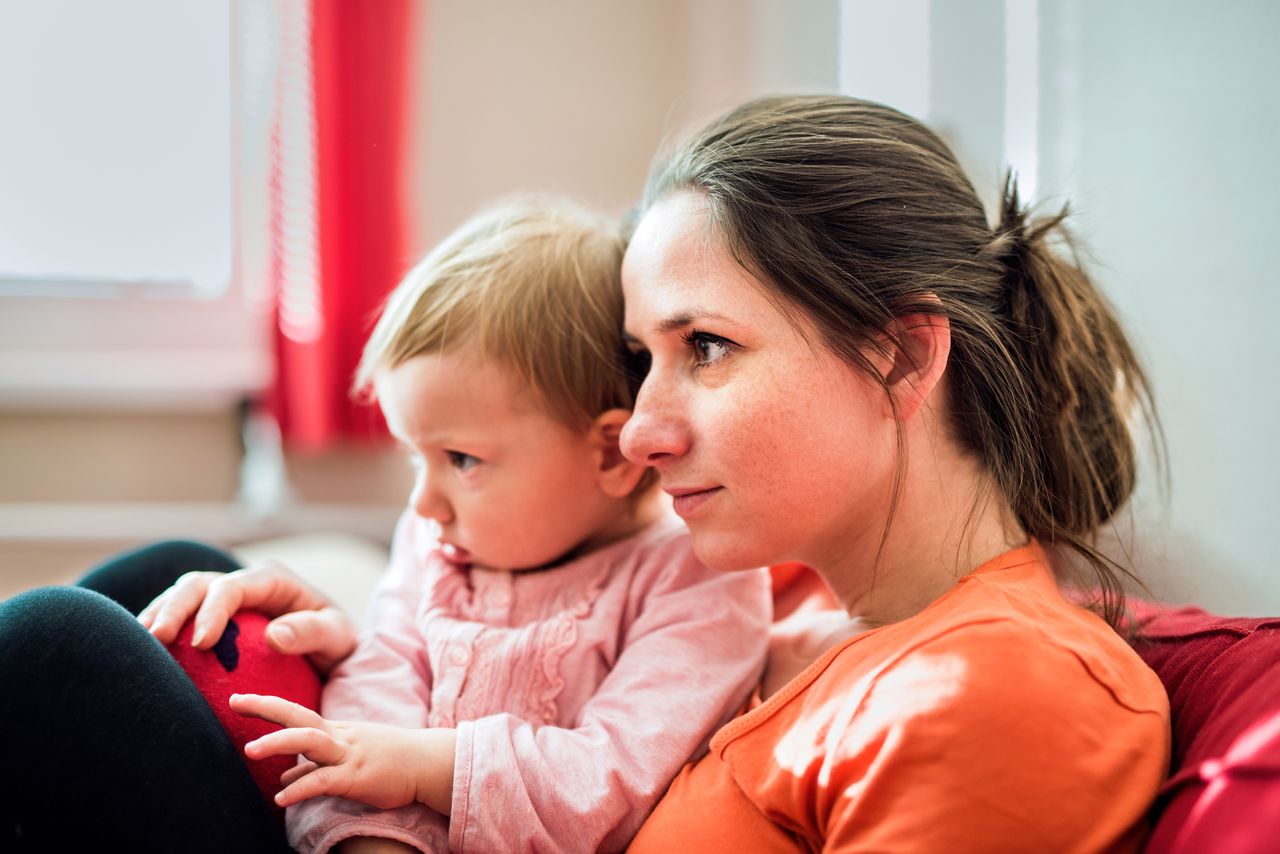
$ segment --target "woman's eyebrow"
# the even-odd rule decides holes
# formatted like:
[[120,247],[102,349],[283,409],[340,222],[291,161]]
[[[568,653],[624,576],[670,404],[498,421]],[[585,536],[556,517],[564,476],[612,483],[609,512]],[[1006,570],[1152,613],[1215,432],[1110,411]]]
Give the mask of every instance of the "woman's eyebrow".
[[[698,322],[708,320],[727,322],[732,322],[730,318],[714,312],[706,311],[693,311],[691,312],[682,312],[668,317],[655,324],[654,331],[659,334],[666,334],[683,329]],[[640,343],[639,339],[629,332],[624,331],[623,336],[626,343]]]

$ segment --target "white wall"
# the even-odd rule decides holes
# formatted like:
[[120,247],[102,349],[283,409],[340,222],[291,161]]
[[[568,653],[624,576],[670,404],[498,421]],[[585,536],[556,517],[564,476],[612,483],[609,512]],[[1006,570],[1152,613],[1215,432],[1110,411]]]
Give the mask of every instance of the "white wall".
[[992,199],[1003,164],[1014,162],[1047,211],[1071,202],[1073,224],[1094,256],[1092,272],[1119,311],[1148,367],[1168,441],[1170,493],[1164,495],[1149,460],[1134,504],[1108,535],[1109,547],[1130,561],[1158,596],[1236,614],[1280,614],[1280,563],[1272,552],[1274,518],[1280,510],[1274,483],[1280,472],[1280,381],[1280,345],[1269,310],[1280,293],[1280,81],[1280,5],[1270,0],[1240,0],[1212,5],[1189,0],[967,0],[963,4],[946,0],[842,0],[841,87],[853,94],[898,94],[952,142],[985,199]]
[[1274,553],[1280,421],[1280,343],[1270,311],[1280,292],[1280,5],[1269,0],[1241,0],[1212,5],[1188,0],[1074,1],[1042,4],[1041,187],[1071,198],[1079,226],[1102,263],[1097,274],[1138,340],[1151,372],[1169,444],[1172,492],[1167,503],[1151,488],[1141,495],[1134,513],[1139,566],[1161,594],[1239,613],[1280,614],[1280,561]]

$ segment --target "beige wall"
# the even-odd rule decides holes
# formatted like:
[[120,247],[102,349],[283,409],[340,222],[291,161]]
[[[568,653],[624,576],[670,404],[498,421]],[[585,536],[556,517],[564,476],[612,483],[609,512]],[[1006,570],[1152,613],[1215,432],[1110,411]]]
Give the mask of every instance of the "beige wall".
[[546,3],[445,1],[433,3],[422,21],[424,51],[419,68],[424,108],[417,131],[418,171],[414,182],[420,213],[420,251],[425,251],[474,210],[495,197],[521,189],[565,193],[608,212],[620,214],[637,201],[650,163],[659,146],[719,111],[753,95],[789,91],[834,91],[837,80],[837,4],[835,0],[795,3],[784,0],[653,0],[629,3],[568,0]]
[[184,414],[180,413],[0,412],[0,502],[87,501],[226,501],[236,492],[239,453],[236,442],[234,413]]

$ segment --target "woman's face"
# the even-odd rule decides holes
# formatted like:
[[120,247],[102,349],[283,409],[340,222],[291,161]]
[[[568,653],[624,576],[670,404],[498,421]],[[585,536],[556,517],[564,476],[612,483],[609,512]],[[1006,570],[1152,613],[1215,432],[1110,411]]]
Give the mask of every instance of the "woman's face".
[[656,203],[643,217],[625,255],[623,270],[627,333],[632,349],[649,351],[653,362],[622,435],[622,451],[635,462],[654,466],[690,529],[699,558],[717,569],[738,569],[798,559],[821,569],[857,553],[863,540],[879,543],[892,491],[896,432],[889,404],[877,383],[832,353],[807,317],[786,318],[752,277],[728,253],[710,225],[703,196],[686,191]]

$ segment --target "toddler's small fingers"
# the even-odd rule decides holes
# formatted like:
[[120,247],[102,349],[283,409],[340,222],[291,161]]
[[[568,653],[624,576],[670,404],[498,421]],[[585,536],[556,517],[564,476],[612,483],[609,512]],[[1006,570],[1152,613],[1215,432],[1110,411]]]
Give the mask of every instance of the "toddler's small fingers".
[[316,712],[301,705],[275,696],[237,693],[230,696],[229,704],[233,711],[273,722],[285,727],[307,727],[325,729],[326,720]]
[[320,767],[287,786],[275,796],[275,802],[282,807],[287,807],[311,798],[328,794],[343,794],[337,787],[336,776],[330,767]]
[[280,778],[280,783],[282,787],[286,787],[310,773],[316,770],[319,766],[315,763],[308,760],[304,760],[283,773]]
[[245,754],[251,759],[259,760],[278,755],[303,755],[309,760],[319,765],[332,765],[341,762],[345,751],[325,732],[311,728],[288,728],[265,735],[245,744]]

